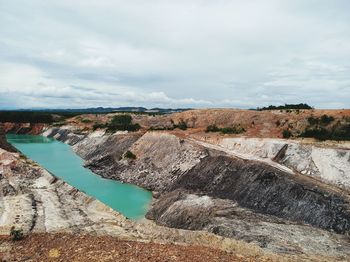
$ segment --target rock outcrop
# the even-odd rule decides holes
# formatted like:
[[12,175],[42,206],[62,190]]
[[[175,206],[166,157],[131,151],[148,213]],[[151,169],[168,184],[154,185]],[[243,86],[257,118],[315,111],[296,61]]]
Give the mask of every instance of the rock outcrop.
[[11,123],[5,122],[7,123],[0,123],[0,129],[3,129],[6,133],[21,134],[27,134],[36,135],[41,134],[43,130],[47,127],[47,124],[37,123]]
[[[300,253],[327,256],[348,255],[349,246],[348,241],[350,218],[350,205],[348,192],[341,189],[295,172],[282,164],[288,155],[285,143],[273,144],[266,149],[262,147],[259,153],[249,154],[241,159],[228,148],[218,144],[210,144],[192,139],[182,138],[167,132],[157,132],[118,134],[104,134],[99,131],[88,135],[73,145],[73,149],[86,160],[86,166],[102,176],[139,185],[153,191],[155,199],[146,217],[153,220],[160,225],[183,229],[204,230],[221,236],[256,244],[262,248],[275,252],[294,254]],[[136,159],[124,159],[122,153],[129,150],[136,155]],[[54,136],[57,131],[49,130],[46,132]],[[70,139],[62,140],[69,143]],[[63,137],[73,137],[73,134]]]
[[271,215],[288,220],[310,224],[317,227],[343,234],[350,234],[350,202],[348,197],[336,191],[332,191],[328,188],[323,188],[321,184],[317,184],[313,181],[306,178],[285,173],[267,165],[258,162],[238,159],[226,156],[206,157],[200,163],[190,170],[182,175],[173,185],[173,189],[182,188],[193,192],[197,192],[217,198],[233,200],[241,206],[254,210],[260,213]]
[[7,151],[12,152],[17,152],[16,148],[12,146],[12,145],[7,142],[6,138],[5,134],[6,135],[5,131],[0,127],[0,148],[1,148]]
[[76,235],[85,234],[114,236],[124,240],[163,243],[178,243],[184,245],[204,246],[232,252],[238,250],[242,253],[258,256],[270,255],[257,246],[227,238],[223,238],[204,231],[190,231],[159,226],[148,220],[133,221],[126,218],[97,200],[67,184],[18,153],[13,153],[0,149],[0,235],[9,235],[11,227],[23,230],[25,234],[32,233],[72,233]]
[[224,138],[210,142],[230,151],[252,157],[256,157],[262,160],[271,159],[295,171],[304,175],[313,177],[322,181],[350,190],[350,143],[342,143],[337,146],[331,146],[327,147],[321,143],[310,143],[280,139],[239,138]]

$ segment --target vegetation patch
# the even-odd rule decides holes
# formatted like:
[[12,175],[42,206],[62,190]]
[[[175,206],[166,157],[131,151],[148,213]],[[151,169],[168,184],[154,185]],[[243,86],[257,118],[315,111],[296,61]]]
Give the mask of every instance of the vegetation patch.
[[132,153],[132,152],[128,150],[129,151],[126,151],[123,155],[124,158],[132,159],[136,159],[136,155]]
[[329,116],[325,114],[323,115],[322,116],[318,118],[313,116],[310,116],[308,119],[308,123],[313,126],[316,125],[327,125],[334,121],[335,120],[333,116]]
[[123,115],[118,115],[114,116],[110,122],[106,125],[107,129],[108,132],[123,131],[136,131],[140,129],[141,128],[139,124],[133,124],[131,115],[125,114],[121,114]]
[[18,241],[24,238],[24,234],[22,229],[16,229],[15,227],[11,227],[10,234],[12,241]]
[[103,129],[107,127],[107,125],[102,123],[95,123],[92,128],[93,130],[94,131],[98,129]]
[[183,130],[187,130],[187,128],[188,128],[186,123],[182,120],[177,124],[175,124],[173,125],[174,129],[177,128]]
[[152,131],[156,131],[169,130],[173,130],[179,128],[177,129],[183,130],[187,130],[188,127],[185,121],[182,120],[177,124],[174,123],[173,120],[171,120],[172,126],[168,126],[160,127],[159,126],[155,127],[150,127],[149,130]]
[[82,119],[81,122],[84,123],[91,123],[92,121],[92,120],[85,118],[86,119]]
[[343,140],[350,141],[350,124],[348,123],[342,123],[338,122],[330,128],[326,128],[325,126],[310,126],[305,129],[300,135],[300,137],[314,138],[320,140],[336,140],[338,141]]
[[[268,110],[291,110],[295,109],[296,110],[305,109],[307,110],[312,109],[314,108],[305,103],[301,103],[299,104],[288,104],[277,106],[275,106],[271,105],[267,107],[257,108],[258,111]],[[292,111],[288,111],[290,112]]]
[[292,134],[290,130],[288,129],[284,129],[286,130],[283,130],[282,134],[283,138],[288,138],[292,137]]
[[246,130],[242,127],[239,125],[232,127],[225,127],[221,128],[217,127],[214,123],[214,125],[210,125],[207,127],[205,132],[220,132],[224,134],[240,134],[245,132]]
[[151,126],[149,129],[149,131],[160,131],[169,130],[173,130],[176,128],[173,126],[166,127],[158,126]]
[[346,121],[346,118],[336,121],[334,117],[325,114],[320,117],[311,116],[307,119],[309,125],[305,129],[299,136],[309,138],[314,138],[318,140],[338,140],[336,141],[345,140],[350,140],[350,123]]

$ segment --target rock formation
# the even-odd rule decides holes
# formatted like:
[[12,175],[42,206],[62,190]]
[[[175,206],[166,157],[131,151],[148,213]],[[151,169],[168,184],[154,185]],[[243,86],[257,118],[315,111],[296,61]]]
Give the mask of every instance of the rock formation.
[[[237,157],[242,151],[237,150],[237,156],[233,149],[222,144],[198,141],[194,139],[182,138],[168,132],[157,132],[118,134],[105,134],[101,131],[86,134],[78,142],[70,140],[74,135],[74,129],[69,136],[61,136],[63,141],[71,144],[76,152],[86,160],[85,165],[101,176],[139,185],[153,191],[156,198],[146,216],[160,225],[182,229],[203,230],[226,237],[254,243],[267,250],[285,253],[325,254],[346,254],[349,247],[347,242],[350,222],[350,206],[349,195],[341,188],[316,180],[309,176],[296,173],[282,164],[288,154],[280,152],[284,146],[283,140],[278,146],[267,147],[266,153],[251,153],[241,158]],[[136,160],[126,160],[121,157],[127,149],[136,155]],[[55,137],[59,137],[60,130],[46,130],[45,134]],[[340,153],[340,162],[344,158]]]

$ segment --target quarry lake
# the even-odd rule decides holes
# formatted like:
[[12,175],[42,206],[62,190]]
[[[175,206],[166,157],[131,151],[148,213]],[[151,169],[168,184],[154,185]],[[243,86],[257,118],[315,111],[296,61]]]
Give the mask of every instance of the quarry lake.
[[70,146],[54,139],[41,136],[23,135],[16,135],[10,134],[6,136],[8,141],[25,155],[36,162],[43,167],[72,186],[99,200],[129,218],[136,219],[144,217],[152,198],[152,193],[136,186],[128,184],[124,184],[114,180],[105,179],[95,174],[88,169],[83,167],[83,160],[73,152]]

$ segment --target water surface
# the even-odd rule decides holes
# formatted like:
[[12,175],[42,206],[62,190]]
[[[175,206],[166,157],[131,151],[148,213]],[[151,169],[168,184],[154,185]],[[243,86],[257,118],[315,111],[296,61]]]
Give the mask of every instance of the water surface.
[[146,213],[152,197],[150,192],[136,186],[128,184],[124,184],[117,181],[103,178],[95,174],[88,169],[83,167],[83,160],[73,152],[70,146],[56,140],[42,136],[22,135],[16,135],[10,134],[6,136],[8,141],[29,158],[33,160],[46,169],[69,184],[104,203],[129,218],[137,219],[143,217]]

